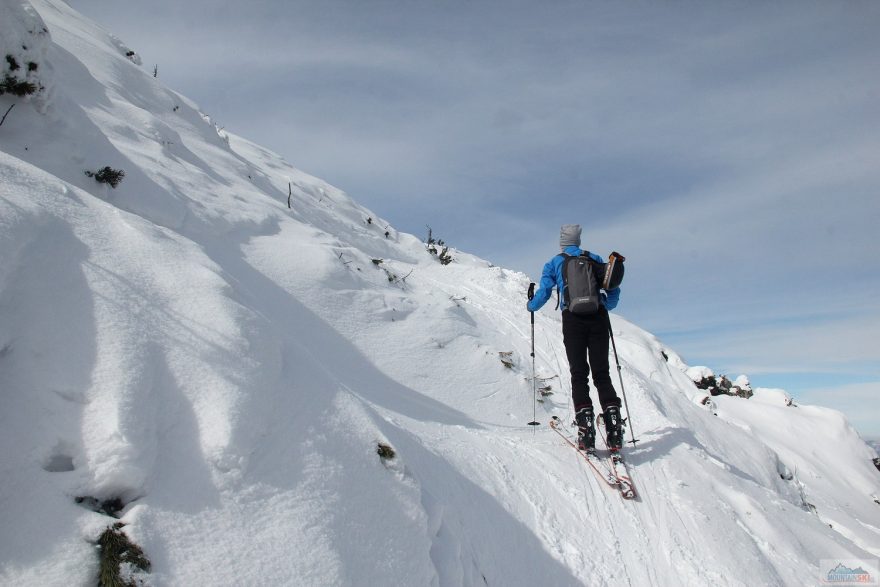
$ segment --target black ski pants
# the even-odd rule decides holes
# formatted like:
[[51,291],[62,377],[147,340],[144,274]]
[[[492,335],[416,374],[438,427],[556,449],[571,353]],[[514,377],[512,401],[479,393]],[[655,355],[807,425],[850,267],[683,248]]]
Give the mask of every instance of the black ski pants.
[[598,313],[587,315],[574,314],[567,310],[562,312],[562,324],[564,343],[570,368],[573,403],[576,411],[592,405],[589,393],[589,377],[592,367],[592,380],[598,391],[599,401],[603,411],[610,406],[620,407],[621,403],[612,384],[609,361],[609,321],[607,310],[601,307]]

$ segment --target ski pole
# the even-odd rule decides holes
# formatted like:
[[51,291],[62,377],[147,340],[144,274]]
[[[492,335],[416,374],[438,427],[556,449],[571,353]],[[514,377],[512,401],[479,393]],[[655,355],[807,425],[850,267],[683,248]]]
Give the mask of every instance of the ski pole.
[[[533,394],[533,420],[527,424],[533,426],[539,426],[540,424],[536,419],[536,379],[535,356],[535,323],[534,312],[530,311],[531,323],[531,348],[532,370]],[[530,302],[534,298],[535,283],[530,283],[528,293],[528,298]]]
[[635,446],[637,439],[635,439],[633,428],[631,422],[631,413],[628,407],[627,398],[622,378],[622,369],[619,360],[610,319],[610,314],[607,314],[608,322],[608,329],[618,372],[621,389],[628,420],[630,420],[631,443]]

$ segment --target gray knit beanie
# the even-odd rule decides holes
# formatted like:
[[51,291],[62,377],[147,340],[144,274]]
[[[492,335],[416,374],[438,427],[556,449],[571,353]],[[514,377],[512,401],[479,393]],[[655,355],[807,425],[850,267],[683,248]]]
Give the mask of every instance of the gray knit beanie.
[[581,240],[581,226],[576,224],[565,224],[567,225],[562,225],[560,235],[560,247],[564,248],[570,246],[580,246]]

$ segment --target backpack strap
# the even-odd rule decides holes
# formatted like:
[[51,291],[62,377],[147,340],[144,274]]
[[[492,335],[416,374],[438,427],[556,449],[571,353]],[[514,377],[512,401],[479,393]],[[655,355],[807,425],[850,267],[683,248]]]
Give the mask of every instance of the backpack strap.
[[[561,294],[560,288],[559,284],[557,284],[556,293],[557,293],[557,297],[555,310],[558,310],[560,306]],[[567,253],[563,252],[556,256],[562,256],[564,260],[563,259],[563,264],[565,259],[566,258],[570,256]]]

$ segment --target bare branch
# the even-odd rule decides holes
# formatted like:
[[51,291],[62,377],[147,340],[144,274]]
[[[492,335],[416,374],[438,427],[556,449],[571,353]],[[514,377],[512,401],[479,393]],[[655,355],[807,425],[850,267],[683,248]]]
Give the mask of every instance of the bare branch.
[[2,125],[10,111],[11,111],[15,104],[13,103],[6,112],[0,120],[0,126],[2,126]]

